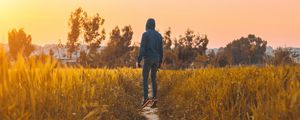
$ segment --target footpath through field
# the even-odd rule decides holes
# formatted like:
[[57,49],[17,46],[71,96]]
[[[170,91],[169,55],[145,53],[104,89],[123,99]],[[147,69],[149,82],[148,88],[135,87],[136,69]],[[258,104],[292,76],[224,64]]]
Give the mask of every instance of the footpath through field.
[[[141,114],[147,118],[149,120],[159,120],[158,112],[158,108],[152,108],[149,106],[147,106],[143,108],[141,112]],[[148,88],[148,92],[149,90],[148,95],[151,99],[152,97],[152,88],[150,84]]]

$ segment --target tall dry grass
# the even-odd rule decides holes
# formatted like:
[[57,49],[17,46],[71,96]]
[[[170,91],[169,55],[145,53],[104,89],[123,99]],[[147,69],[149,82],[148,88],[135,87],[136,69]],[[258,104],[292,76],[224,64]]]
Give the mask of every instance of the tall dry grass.
[[146,119],[136,112],[140,104],[141,90],[139,83],[140,76],[138,71],[131,69],[115,69],[111,70],[105,69],[91,69],[77,68],[59,67],[54,60],[48,59],[44,62],[34,59],[25,60],[21,57],[14,63],[9,65],[9,64],[5,55],[0,49],[0,116],[1,120],[33,119],[35,120],[50,119],[57,120],[61,119],[64,120],[88,119],[92,120],[97,119],[101,119],[105,120],[110,119],[123,119],[121,120]]
[[[92,120],[96,119],[111,120],[117,119],[126,120],[139,120],[146,119],[137,112],[142,97],[141,78],[141,70],[127,68],[113,69],[94,69],[62,67],[58,66],[55,60],[48,59],[44,60],[38,60],[34,58],[25,60],[20,56],[16,62],[9,64],[5,54],[0,49],[0,119],[6,120],[29,119],[50,119],[57,120],[61,119],[65,120],[88,119]],[[197,120],[202,119],[212,120],[216,119],[225,120],[245,119],[266,120],[296,120],[300,119],[300,66],[283,66],[279,67],[269,66],[264,67],[247,67],[225,68],[213,68],[197,70],[161,70],[158,74],[159,115],[162,120],[177,119]]]
[[179,71],[164,71],[159,74],[159,102],[160,117],[163,119],[177,119],[198,120],[202,119],[211,120],[217,119],[226,120],[238,120],[242,119],[248,120],[252,119],[259,120],[300,120],[300,70],[299,66],[284,66],[278,67],[268,66],[266,67],[260,67],[223,68]]

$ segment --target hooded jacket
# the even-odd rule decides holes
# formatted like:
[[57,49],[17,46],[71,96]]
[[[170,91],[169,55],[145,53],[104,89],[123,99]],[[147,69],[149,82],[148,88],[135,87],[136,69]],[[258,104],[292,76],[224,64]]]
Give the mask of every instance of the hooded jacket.
[[144,59],[151,58],[158,58],[160,63],[162,62],[163,54],[163,45],[162,38],[161,34],[156,31],[155,28],[155,20],[151,18],[147,20],[146,27],[146,32],[143,33],[141,41],[140,49],[138,58],[137,62],[140,63],[144,57]]

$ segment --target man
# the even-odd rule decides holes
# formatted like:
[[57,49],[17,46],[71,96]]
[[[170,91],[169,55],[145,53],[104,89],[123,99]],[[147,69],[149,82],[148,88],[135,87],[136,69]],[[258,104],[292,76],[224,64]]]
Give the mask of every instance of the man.
[[143,83],[144,99],[142,107],[144,107],[152,100],[148,98],[148,80],[149,72],[151,71],[152,91],[153,95],[152,102],[153,100],[152,108],[156,107],[157,101],[157,92],[156,75],[158,68],[160,68],[162,62],[163,54],[163,47],[162,38],[161,34],[156,31],[155,28],[155,20],[151,18],[147,20],[146,27],[146,32],[143,33],[141,42],[139,55],[138,57],[137,64],[136,62],[137,67],[141,67],[141,63],[142,59],[144,59],[143,72],[142,70],[143,78]]

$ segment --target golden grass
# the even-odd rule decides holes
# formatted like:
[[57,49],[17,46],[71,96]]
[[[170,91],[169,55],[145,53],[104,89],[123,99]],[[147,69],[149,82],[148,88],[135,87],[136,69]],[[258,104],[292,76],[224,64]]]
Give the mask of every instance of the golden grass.
[[46,60],[46,63],[42,63],[33,59],[25,61],[22,57],[19,57],[18,61],[10,66],[8,66],[4,53],[0,51],[0,116],[1,120],[34,119],[51,119],[56,120],[61,119],[65,120],[88,119],[92,120],[97,119],[123,119],[127,120],[138,119],[146,119],[136,112],[140,104],[141,94],[139,82],[140,76],[138,71],[131,69],[115,69],[111,70],[105,69],[64,68],[64,67],[56,67],[56,62],[49,59]]
[[[43,119],[62,120],[91,119],[89,120],[100,119],[106,120],[109,119],[136,120],[146,119],[137,112],[142,97],[141,78],[141,70],[127,68],[113,69],[94,69],[63,67],[57,66],[55,60],[47,59],[44,62],[34,59],[25,60],[21,57],[14,63],[9,64],[4,54],[0,49],[0,118],[4,120]],[[283,66],[279,67],[269,66],[264,67],[247,67],[225,68],[212,68],[197,70],[161,70],[158,74],[159,115],[162,120],[175,119],[187,119],[196,120],[203,119],[212,120],[216,119],[227,120],[243,119],[268,120],[295,120],[300,119],[300,70],[299,66]]]
[[279,67],[267,66],[262,68],[256,67],[218,68],[214,69],[191,70],[179,71],[164,71],[159,74],[159,95],[160,101],[159,105],[160,115],[161,119],[188,119],[197,120],[202,119],[211,120],[215,119],[228,120],[252,119],[261,120],[300,120],[300,70],[299,66],[283,66]]

